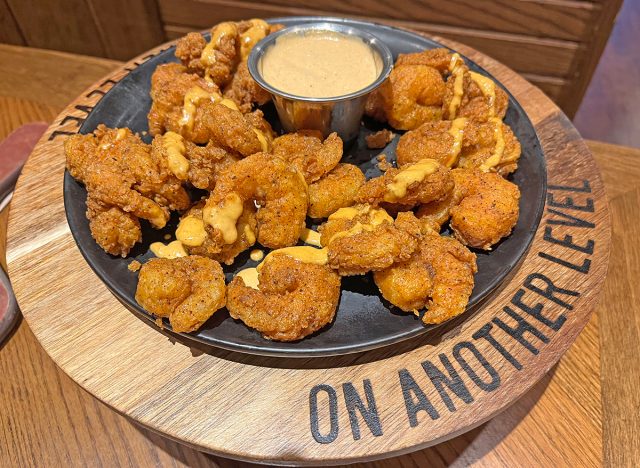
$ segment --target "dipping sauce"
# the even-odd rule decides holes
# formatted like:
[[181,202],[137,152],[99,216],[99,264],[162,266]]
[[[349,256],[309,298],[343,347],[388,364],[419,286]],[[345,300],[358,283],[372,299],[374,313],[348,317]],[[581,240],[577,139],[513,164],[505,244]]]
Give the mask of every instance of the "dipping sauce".
[[278,38],[273,45],[267,49],[260,61],[259,66],[263,79],[272,86],[283,92],[303,97],[324,98],[341,96],[361,90],[374,82],[381,72],[382,64],[379,54],[360,38],[327,30],[311,30],[304,33],[296,33],[286,34]]

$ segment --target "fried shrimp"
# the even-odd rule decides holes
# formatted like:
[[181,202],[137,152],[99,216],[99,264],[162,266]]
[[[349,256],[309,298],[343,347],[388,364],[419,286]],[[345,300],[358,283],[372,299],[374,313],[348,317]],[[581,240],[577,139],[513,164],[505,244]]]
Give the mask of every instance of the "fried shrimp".
[[404,311],[417,314],[419,310],[427,308],[421,320],[426,324],[434,324],[441,323],[461,314],[465,309],[474,286],[474,274],[477,270],[476,256],[456,240],[450,237],[441,236],[427,226],[419,224],[412,213],[401,213],[396,223],[400,228],[410,224],[410,232],[418,237],[418,248],[408,261],[396,263],[385,270],[374,272],[374,280],[384,298]]
[[521,145],[509,126],[503,123],[501,119],[495,117],[482,124],[469,125],[465,132],[465,144],[459,160],[458,166],[462,168],[473,169],[477,168],[484,172],[496,172],[504,177],[516,170],[521,153]]
[[141,267],[135,297],[136,301],[146,310],[158,317],[168,317],[169,321],[174,332],[191,332],[198,329],[218,310],[225,306],[226,289],[223,270],[218,262],[208,258],[196,256],[189,256],[172,259],[155,258],[150,260]]
[[171,131],[179,134],[189,141],[202,144],[212,141],[218,146],[245,156],[260,151],[268,151],[274,133],[260,111],[243,115],[234,101],[222,95],[219,88],[194,74],[185,73],[185,68],[177,64],[166,64],[158,67],[152,77],[151,95],[153,102],[148,116],[150,133],[156,135]]
[[211,29],[211,39],[209,43],[198,33],[190,33],[178,40],[175,54],[188,69],[191,73],[196,73],[207,78],[217,85],[221,87],[228,83],[231,79],[239,58],[237,43],[238,39],[238,29],[235,22],[224,22],[216,25]]
[[194,134],[203,134],[207,136],[202,142],[212,140],[229,151],[236,152],[246,156],[259,152],[269,151],[272,132],[271,126],[262,117],[262,112],[244,115],[235,108],[227,106],[223,102],[215,103],[209,101],[203,103],[197,111],[200,117],[195,119]]
[[373,206],[382,206],[393,211],[402,211],[410,209],[419,204],[423,204],[441,200],[447,197],[454,187],[453,180],[447,168],[434,159],[424,159],[416,163],[406,165],[399,169],[393,168],[388,169],[383,176],[368,180],[360,189],[356,197],[356,202],[369,204]]
[[[181,122],[185,113],[184,108],[185,98],[191,90],[190,96],[198,94],[213,99],[220,95],[220,89],[215,84],[208,82],[198,75],[188,72],[184,66],[174,63],[158,65],[151,78],[151,91],[152,105],[148,115],[149,132],[153,135],[163,134],[167,129],[181,134]],[[200,142],[206,142],[201,137]]]
[[217,242],[231,244],[237,239],[238,233],[236,223],[243,212],[244,202],[253,201],[260,207],[257,214],[257,239],[264,247],[277,248],[295,245],[305,225],[305,220],[308,204],[307,186],[301,173],[294,166],[289,166],[286,162],[267,153],[256,153],[234,164],[221,174],[214,189],[203,210],[204,222],[213,228],[213,233]]
[[478,123],[466,118],[458,118],[452,121],[429,122],[422,125],[416,129],[405,133],[399,140],[396,152],[398,164],[401,166],[418,161],[425,157],[433,158],[448,167],[478,168],[486,172],[491,171],[497,172],[504,176],[516,170],[521,151],[520,143],[507,125],[497,118],[493,118],[484,123]]
[[498,87],[493,80],[476,72],[470,71],[458,54],[452,54],[449,69],[451,73],[446,82],[446,90],[443,98],[442,113],[444,119],[451,120],[460,117],[465,117],[478,122],[484,122],[495,117],[503,120],[508,106],[508,97],[505,91]]
[[190,204],[190,199],[180,182],[170,171],[165,161],[128,129],[110,129],[100,124],[93,134],[71,136],[65,142],[66,165],[71,175],[85,185],[89,199],[87,214],[94,237],[106,251],[115,255],[126,256],[136,240],[140,240],[138,218],[147,219],[154,228],[163,228],[169,218],[170,210],[186,210]]
[[140,224],[138,219],[135,215],[125,212],[119,207],[105,205],[98,201],[88,197],[87,200],[87,213],[86,215],[89,220],[89,225],[92,236],[101,247],[107,252],[113,255],[125,257],[135,244],[142,241],[142,234]]
[[479,170],[455,169],[451,171],[454,181],[454,191],[450,197],[439,203],[423,205],[417,212],[418,216],[427,220],[430,224],[438,227],[450,217],[450,226],[456,238],[466,245],[471,247],[488,250],[501,239],[509,235],[518,220],[520,193],[519,188],[496,173],[485,173]]
[[327,325],[333,320],[340,296],[340,276],[326,265],[326,251],[309,247],[294,247],[281,250],[277,250],[268,255],[258,268],[241,271],[227,286],[227,307],[232,317],[243,321],[246,325],[259,331],[265,338],[280,341],[294,341],[302,339]]
[[329,265],[338,271],[339,275],[346,276],[364,274],[370,271],[382,270],[390,266],[395,262],[407,260],[416,248],[416,240],[405,231],[397,228],[394,224],[394,220],[382,209],[376,209],[368,205],[356,205],[348,208],[342,208],[330,215],[326,223],[319,228],[321,235],[321,245],[327,248]]
[[322,142],[320,132],[308,131],[299,131],[280,136],[273,141],[273,154],[278,157],[294,165],[304,176],[307,183],[315,182],[334,168],[342,158],[343,150],[343,142],[336,132],[332,133]]
[[[442,104],[445,91],[445,82],[436,69],[423,65],[406,65],[394,68],[389,77],[375,92],[378,96],[370,98],[381,103],[386,119],[390,125],[399,130],[410,130],[416,128],[425,122],[441,120]],[[380,114],[370,104],[366,109],[374,116]]]
[[228,265],[232,264],[237,255],[246,250],[255,244],[257,226],[255,205],[251,199],[243,204],[242,214],[238,218],[236,223],[237,237],[235,241],[229,244],[225,243],[210,225],[206,224],[203,219],[203,209],[205,205],[204,201],[198,203],[191,207],[188,212],[183,215],[176,231],[176,236],[188,253],[192,255],[205,256]]
[[360,168],[354,165],[340,163],[333,169],[319,180],[309,185],[309,205],[308,216],[315,219],[327,217],[339,209],[353,205],[357,193],[365,182],[365,177]]
[[188,181],[195,187],[200,189],[213,190],[216,179],[221,171],[238,161],[240,155],[235,155],[215,145],[212,141],[205,147],[199,146],[185,139],[179,134],[172,132],[168,132],[163,135],[156,137],[152,143],[152,151],[157,152],[166,162],[171,172],[181,181]]
[[224,87],[223,96],[235,102],[243,113],[250,112],[255,104],[259,105],[263,105],[271,100],[271,95],[259,85],[250,75],[246,61],[242,61],[238,66],[236,71],[228,84]]
[[187,68],[189,72],[202,76],[208,81],[215,84],[224,90],[224,96],[234,101],[242,112],[250,112],[254,104],[262,105],[270,100],[270,95],[257,84],[248,72],[247,59],[252,49],[258,42],[269,34],[282,28],[282,25],[270,25],[261,19],[251,19],[246,21],[236,22],[223,22],[211,28],[211,39],[208,43],[199,33],[190,33],[178,41],[176,49],[176,55]]

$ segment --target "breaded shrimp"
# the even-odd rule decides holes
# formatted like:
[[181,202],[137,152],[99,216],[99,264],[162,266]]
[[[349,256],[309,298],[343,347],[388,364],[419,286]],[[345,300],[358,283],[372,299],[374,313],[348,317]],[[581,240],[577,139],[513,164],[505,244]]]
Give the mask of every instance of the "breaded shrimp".
[[433,225],[440,225],[450,218],[450,226],[454,232],[455,237],[467,246],[488,250],[501,239],[509,235],[517,222],[519,215],[520,190],[516,185],[506,180],[496,173],[485,173],[479,170],[455,169],[450,172],[453,177],[455,186],[452,196],[440,203],[423,205],[417,212],[418,216],[427,220]]
[[152,151],[157,153],[166,161],[169,168],[178,179],[189,182],[195,187],[200,189],[213,190],[219,173],[239,160],[240,156],[229,152],[222,148],[216,146],[215,142],[211,142],[205,147],[199,146],[185,139],[179,134],[172,132],[168,132],[163,135],[156,137],[152,143]]
[[466,119],[459,119],[455,121],[449,121],[427,122],[415,129],[407,132],[399,138],[396,153],[397,162],[399,166],[413,163],[425,158],[435,159],[447,167],[454,167],[457,163],[463,147],[465,131],[468,124]]
[[207,78],[220,87],[224,86],[230,81],[239,60],[238,45],[238,30],[235,22],[224,22],[211,27],[211,39],[208,43],[199,33],[190,33],[178,40],[175,54],[189,70]]
[[365,177],[360,168],[354,165],[340,163],[333,169],[319,180],[309,185],[309,205],[308,216],[315,219],[327,217],[340,208],[347,207],[353,205],[356,194],[365,182]]
[[266,153],[256,153],[234,164],[221,174],[214,190],[206,203],[203,213],[205,223],[214,228],[213,232],[219,241],[228,244],[234,243],[238,235],[236,222],[242,213],[244,202],[253,201],[260,206],[257,215],[257,239],[264,247],[277,248],[295,245],[305,225],[305,220],[308,204],[307,186],[301,173],[293,166],[288,165],[285,161]]
[[[474,285],[474,274],[477,270],[475,255],[453,238],[441,236],[424,224],[418,231],[418,248],[409,260],[397,263],[384,270],[374,272],[374,280],[384,298],[404,311],[417,313],[422,309],[427,309],[422,318],[424,324],[435,324],[444,322],[464,312]],[[417,222],[412,213],[401,213],[396,224],[401,226]],[[412,227],[411,231],[415,236],[416,228]],[[402,220],[401,215],[408,219]]]
[[421,52],[404,54],[399,54],[395,64],[396,67],[411,65],[419,65],[428,66],[435,69],[443,75],[448,73],[450,65],[452,52],[444,48],[437,48],[435,49],[427,49]]
[[220,89],[215,84],[208,82],[198,75],[188,72],[184,66],[174,63],[158,65],[151,78],[151,91],[152,105],[148,115],[149,131],[151,135],[161,134],[168,130],[181,133],[181,121],[183,117],[185,97],[189,91],[199,87],[205,95],[220,96]]
[[[276,250],[267,256],[257,272],[258,284],[251,283],[243,271],[231,281],[227,288],[227,307],[232,317],[243,321],[246,325],[259,331],[265,338],[278,341],[294,341],[299,340],[321,329],[333,320],[340,296],[340,276],[325,264],[308,263]],[[306,247],[294,247],[291,249],[300,249]],[[251,271],[255,277],[256,270]]]
[[504,176],[516,170],[521,151],[520,144],[510,128],[498,118],[493,118],[483,123],[476,122],[466,118],[459,118],[452,121],[429,122],[422,125],[416,129],[405,133],[399,140],[396,152],[398,164],[402,166],[419,160],[425,157],[430,157],[439,161],[448,167],[480,168],[484,171],[495,171]]
[[[75,135],[67,139],[64,146],[66,156],[67,168],[72,176],[85,184],[90,202],[87,214],[97,241],[105,243],[100,245],[108,252],[125,256],[132,246],[133,239],[139,239],[139,225],[129,216],[124,216],[123,213],[148,220],[154,228],[163,228],[169,218],[170,210],[186,210],[190,205],[190,199],[180,182],[170,171],[165,161],[155,152],[128,129],[110,129],[100,124],[93,134]],[[125,235],[119,225],[98,226],[97,222],[104,223],[124,223]],[[118,207],[117,211],[110,211],[111,207]],[[109,210],[109,215],[101,214]],[[100,214],[99,220],[95,219]]]
[[255,104],[259,105],[263,105],[270,101],[271,97],[270,93],[259,86],[249,73],[246,61],[242,61],[238,65],[237,69],[230,81],[224,88],[223,96],[234,101],[242,112],[246,113],[250,112]]
[[[445,82],[438,71],[431,67],[423,65],[407,65],[394,68],[389,77],[375,92],[379,96],[371,99],[381,101],[386,119],[390,125],[399,130],[410,130],[416,128],[425,122],[441,120],[442,104],[445,91]],[[377,112],[369,107],[366,108],[376,116]]]
[[405,231],[397,228],[394,224],[394,220],[382,209],[376,209],[368,205],[356,205],[348,208],[341,208],[330,216],[325,224],[319,227],[321,235],[321,245],[328,249],[329,266],[337,270],[341,276],[359,275],[372,271],[385,269],[394,263],[408,259],[416,248],[416,240]]
[[343,142],[336,132],[332,133],[322,142],[320,132],[302,130],[295,133],[291,133],[280,136],[273,141],[273,154],[297,167],[304,176],[307,183],[315,182],[334,168],[342,158],[343,150]]
[[136,300],[144,309],[158,317],[168,317],[172,328],[174,332],[191,332],[198,329],[218,310],[224,307],[226,290],[223,270],[218,262],[208,258],[196,256],[189,256],[172,259],[155,258],[150,260],[141,267],[135,296]]
[[113,255],[125,257],[135,244],[142,241],[142,234],[140,224],[138,219],[135,215],[123,211],[120,207],[114,206],[106,206],[98,201],[88,197],[87,200],[87,217],[89,220],[89,225],[92,236],[101,247],[107,252]]
[[203,216],[204,201],[198,202],[183,215],[175,235],[181,242],[186,251],[191,255],[198,255],[208,257],[225,264],[231,265],[237,255],[254,245],[256,241],[257,224],[256,217],[256,209],[252,199],[244,202],[242,213],[236,223],[237,237],[235,241],[229,244],[224,243],[220,237],[211,226],[204,223]]
[[478,122],[484,122],[494,117],[501,119],[505,117],[508,104],[508,97],[505,91],[494,83],[493,79],[469,70],[457,53],[453,54],[450,68],[451,74],[446,81],[446,90],[443,97],[442,114],[444,119],[451,120],[460,117],[465,117]]
[[458,163],[458,167],[472,169],[476,168],[486,172],[496,172],[505,177],[516,170],[521,153],[521,145],[509,126],[503,123],[501,119],[495,117],[482,124],[469,125],[465,132],[465,144]]
[[447,168],[434,159],[424,159],[416,163],[406,165],[399,169],[393,168],[388,169],[384,175],[367,181],[360,189],[355,199],[359,203],[365,203],[375,206],[381,206],[398,211],[397,204],[405,211],[419,204],[423,204],[441,200],[447,197],[453,188],[453,180]]

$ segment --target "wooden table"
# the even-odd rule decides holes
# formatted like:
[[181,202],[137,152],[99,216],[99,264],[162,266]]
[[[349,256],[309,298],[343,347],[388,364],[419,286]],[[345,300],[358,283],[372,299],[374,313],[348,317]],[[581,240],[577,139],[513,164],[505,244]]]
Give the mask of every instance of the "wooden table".
[[[610,200],[613,225],[613,246],[610,272],[600,306],[578,340],[557,366],[523,398],[509,409],[485,425],[445,443],[413,454],[361,466],[480,465],[484,466],[545,465],[629,465],[640,459],[639,420],[640,395],[637,391],[640,373],[635,357],[640,344],[640,315],[637,283],[640,278],[640,249],[634,246],[640,230],[636,222],[640,217],[640,151],[590,141],[590,146],[600,164]],[[0,367],[3,377],[0,386],[0,457],[14,465],[34,464],[52,466],[72,463],[76,465],[175,466],[242,466],[249,465],[203,454],[136,426],[90,396],[60,371],[44,352],[24,322],[0,350]],[[113,61],[0,45],[0,138],[4,138],[12,129],[33,120],[51,121],[63,106],[90,84],[117,66]],[[6,229],[6,210],[0,216],[1,230]]]

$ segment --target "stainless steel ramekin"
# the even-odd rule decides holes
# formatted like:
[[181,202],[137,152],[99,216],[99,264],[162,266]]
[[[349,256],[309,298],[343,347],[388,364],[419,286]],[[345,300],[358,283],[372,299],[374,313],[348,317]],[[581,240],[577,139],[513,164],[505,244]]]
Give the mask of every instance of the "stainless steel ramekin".
[[[388,47],[375,36],[353,27],[337,23],[325,22],[317,22],[289,27],[269,35],[254,46],[248,58],[248,69],[254,80],[272,95],[281,123],[286,131],[291,132],[302,129],[320,130],[325,136],[332,132],[337,132],[343,140],[348,141],[357,137],[367,95],[380,86],[392,70],[394,57]],[[293,95],[275,88],[263,79],[261,71],[261,59],[268,48],[272,46],[280,36],[291,34],[302,34],[311,30],[331,31],[360,38],[378,54],[381,72],[375,81],[363,89],[345,95],[327,98],[316,98]]]

